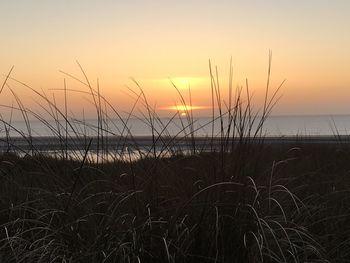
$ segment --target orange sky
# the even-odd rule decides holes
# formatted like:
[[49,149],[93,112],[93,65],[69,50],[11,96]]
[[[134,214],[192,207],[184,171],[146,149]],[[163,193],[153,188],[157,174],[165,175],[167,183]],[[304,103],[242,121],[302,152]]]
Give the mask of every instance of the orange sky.
[[[79,77],[83,77],[75,60],[81,63],[94,86],[98,77],[101,91],[119,111],[129,111],[134,101],[125,85],[137,90],[129,77],[133,77],[139,82],[149,99],[150,104],[163,112],[164,108],[174,106],[182,102],[168,79],[173,81],[188,101],[188,83],[191,87],[192,103],[203,108],[196,110],[198,116],[207,114],[211,99],[208,59],[218,66],[223,94],[227,94],[229,62],[232,55],[234,72],[234,87],[244,85],[247,77],[257,105],[263,99],[269,50],[273,52],[271,87],[276,87],[283,79],[287,80],[281,92],[283,97],[274,110],[273,114],[323,114],[350,113],[349,103],[350,93],[350,66],[349,1],[300,1],[211,1],[207,0],[169,1],[165,0],[143,1],[99,1],[95,0],[59,1],[47,1],[39,0],[17,1],[3,0],[0,4],[0,29],[2,33],[0,67],[1,81],[14,64],[12,76],[38,90],[43,89],[50,98],[54,92],[58,104],[62,103],[62,91],[53,90],[63,88],[63,75],[59,69]],[[77,114],[83,111],[93,118],[93,109],[87,95],[70,91],[68,101],[71,110]],[[7,82],[29,108],[40,111],[40,101],[36,96],[14,82]],[[1,105],[17,104],[6,86],[0,97]],[[67,89],[85,90],[83,86],[67,77]]]

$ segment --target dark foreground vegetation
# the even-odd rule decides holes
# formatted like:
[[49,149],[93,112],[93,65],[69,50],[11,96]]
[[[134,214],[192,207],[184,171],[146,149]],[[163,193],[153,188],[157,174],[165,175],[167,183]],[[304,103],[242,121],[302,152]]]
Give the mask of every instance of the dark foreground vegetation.
[[[306,141],[270,144],[265,142],[263,125],[277,99],[279,87],[271,94],[269,86],[270,68],[269,64],[265,99],[261,108],[254,110],[247,82],[245,87],[232,88],[232,65],[230,71],[227,101],[223,101],[217,71],[210,68],[212,99],[212,134],[207,137],[210,143],[204,152],[196,143],[196,125],[190,107],[183,118],[177,113],[167,121],[162,120],[148,102],[145,94],[135,80],[136,91],[130,90],[136,101],[130,112],[124,117],[101,95],[99,87],[93,88],[82,68],[83,80],[65,73],[64,74],[86,88],[82,93],[90,96],[96,110],[95,138],[90,139],[85,129],[88,124],[68,115],[67,92],[77,92],[64,86],[65,99],[63,109],[45,95],[14,79],[8,74],[1,88],[12,91],[15,104],[3,107],[22,115],[27,128],[27,133],[15,128],[11,121],[0,116],[2,149],[0,157],[0,262],[211,262],[350,262],[350,144],[344,140],[334,143],[305,143]],[[59,142],[57,156],[46,156],[37,148],[33,139],[30,118],[41,121]],[[150,128],[151,146],[147,152],[140,150],[130,131],[128,122],[140,104],[142,117]],[[12,85],[31,90],[45,112],[44,116],[24,106]],[[171,134],[167,126],[175,118],[180,118],[182,126],[180,133]],[[13,145],[13,133],[20,137],[26,146]],[[187,101],[179,92],[182,105],[191,105],[191,92]],[[115,146],[108,143],[108,138],[122,138]],[[177,141],[183,139],[190,143],[184,149]],[[114,125],[117,130],[111,128],[115,119],[119,119],[123,126]],[[133,149],[126,147],[124,137],[133,144]],[[74,148],[83,141],[83,150]],[[120,145],[123,152],[113,153]],[[219,124],[219,131],[213,126]]]
[[181,155],[160,159],[149,158],[133,162],[114,162],[102,164],[85,163],[39,156],[21,158],[8,154],[0,157],[0,238],[0,262],[310,262],[350,262],[350,149],[347,144],[332,145],[298,144],[294,145],[251,145],[237,150],[235,154],[204,153],[190,156]]

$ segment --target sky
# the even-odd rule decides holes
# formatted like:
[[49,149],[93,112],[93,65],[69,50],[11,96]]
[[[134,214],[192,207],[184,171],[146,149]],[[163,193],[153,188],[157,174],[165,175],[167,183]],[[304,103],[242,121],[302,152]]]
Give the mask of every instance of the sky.
[[[62,71],[83,79],[83,74],[76,61],[80,63],[93,86],[99,85],[100,91],[118,111],[129,111],[136,99],[131,90],[138,91],[137,87],[130,78],[134,78],[143,89],[151,105],[164,114],[175,109],[180,102],[180,98],[171,81],[175,84],[188,102],[190,85],[192,104],[199,116],[208,114],[211,103],[211,94],[208,61],[218,67],[222,97],[227,100],[229,67],[232,56],[234,88],[244,86],[247,80],[258,109],[264,96],[267,74],[269,49],[272,53],[271,91],[286,79],[280,93],[282,97],[273,111],[274,115],[317,114],[350,114],[350,26],[350,1],[346,0],[293,0],[249,0],[222,0],[218,1],[202,0],[131,0],[125,1],[113,0],[64,0],[58,1],[36,0],[0,0],[0,7],[0,80],[2,84],[10,68],[14,66],[11,76],[37,90],[42,91],[50,98],[54,96],[57,104],[62,105],[64,78],[68,90],[87,90],[83,85],[61,72]],[[39,111],[43,105],[38,96],[13,80],[9,80],[0,97],[0,105],[17,105],[11,90],[18,96],[26,107]],[[92,116],[94,111],[88,95],[74,91],[68,91],[68,103],[70,110],[76,114],[85,113]]]

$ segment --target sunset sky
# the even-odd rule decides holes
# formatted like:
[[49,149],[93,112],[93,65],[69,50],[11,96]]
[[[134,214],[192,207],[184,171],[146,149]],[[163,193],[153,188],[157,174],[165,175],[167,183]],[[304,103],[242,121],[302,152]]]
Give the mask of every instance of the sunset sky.
[[[175,109],[180,100],[169,78],[175,83],[187,99],[189,82],[192,92],[192,102],[199,115],[205,115],[211,104],[208,59],[218,66],[223,93],[227,93],[227,81],[230,58],[232,56],[234,76],[234,87],[244,85],[247,78],[257,104],[262,99],[265,86],[269,49],[273,52],[271,88],[275,87],[286,78],[286,82],[281,91],[282,97],[273,114],[345,114],[350,112],[350,1],[346,0],[297,0],[293,1],[281,0],[249,1],[235,0],[179,0],[175,1],[161,0],[131,0],[125,1],[113,0],[64,0],[58,1],[36,0],[1,0],[0,5],[0,69],[2,82],[10,68],[14,65],[12,76],[38,90],[43,89],[49,97],[53,91],[58,101],[63,92],[55,89],[63,89],[63,79],[67,78],[67,88],[81,90],[85,88],[58,71],[61,70],[82,78],[81,72],[76,63],[78,59],[94,86],[99,78],[101,91],[117,109],[128,111],[134,99],[126,86],[137,89],[129,77],[135,78],[143,88],[151,103],[160,111],[166,111],[167,106]],[[68,101],[72,111],[93,111],[87,98],[78,93],[70,92]],[[38,107],[36,96],[13,81],[8,81],[9,85],[23,100],[27,107]],[[10,105],[14,100],[7,86],[0,96],[0,103]]]

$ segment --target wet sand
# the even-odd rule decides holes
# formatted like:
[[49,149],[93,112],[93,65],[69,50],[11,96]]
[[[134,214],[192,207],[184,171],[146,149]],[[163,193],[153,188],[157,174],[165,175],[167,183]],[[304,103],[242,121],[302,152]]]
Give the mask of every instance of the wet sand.
[[[112,151],[121,151],[127,148],[134,149],[146,149],[150,148],[154,145],[158,148],[162,148],[175,147],[184,149],[194,147],[205,150],[213,149],[219,149],[223,141],[230,145],[233,143],[239,143],[240,138],[230,139],[217,137],[213,138],[209,137],[197,137],[193,138],[189,137],[155,137],[154,139],[150,136],[126,137],[109,136],[105,137],[78,137],[60,138],[56,137],[38,137],[26,138],[22,137],[0,138],[0,151],[4,152],[10,149],[13,151],[19,150],[24,151],[32,150],[41,151],[56,151],[65,149],[70,150],[83,150],[89,148],[89,150],[105,149]],[[338,136],[291,136],[269,137],[244,138],[245,142],[258,143],[264,142],[264,144],[272,145],[281,144],[341,144],[350,144],[350,136],[344,135]]]

